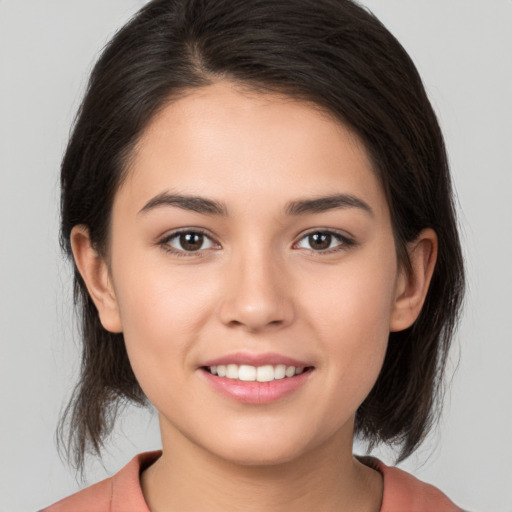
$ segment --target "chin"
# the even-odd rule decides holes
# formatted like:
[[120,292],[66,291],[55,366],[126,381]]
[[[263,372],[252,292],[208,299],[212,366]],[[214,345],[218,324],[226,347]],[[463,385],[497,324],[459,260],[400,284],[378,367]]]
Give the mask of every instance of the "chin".
[[270,449],[267,445],[264,449],[260,446],[254,448],[245,446],[242,451],[232,447],[227,453],[218,454],[226,461],[237,465],[251,467],[256,467],[275,466],[288,463],[298,458],[303,454],[303,450],[291,447],[288,449],[282,446],[278,447],[274,450]]
[[283,432],[276,431],[250,436],[245,431],[242,435],[232,432],[226,432],[226,436],[219,442],[213,443],[214,439],[210,438],[204,447],[213,455],[230,463],[242,466],[273,466],[288,463],[301,457],[319,444],[305,438],[304,433],[298,432]]

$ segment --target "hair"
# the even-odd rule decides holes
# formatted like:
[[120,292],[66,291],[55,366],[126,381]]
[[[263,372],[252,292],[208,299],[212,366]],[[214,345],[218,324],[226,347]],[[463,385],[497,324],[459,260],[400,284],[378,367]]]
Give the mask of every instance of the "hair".
[[[402,46],[372,13],[350,0],[154,0],[145,5],[108,43],[93,70],[61,166],[61,245],[72,261],[70,234],[74,225],[86,225],[94,248],[105,257],[108,253],[110,221],[113,199],[128,170],[131,152],[152,118],[170,102],[191,91],[222,80],[262,93],[277,93],[312,103],[329,113],[357,134],[369,154],[388,201],[399,264],[408,269],[407,243],[415,239],[423,228],[434,228],[438,238],[438,258],[424,306],[414,325],[401,332],[391,332],[384,364],[375,385],[356,413],[355,433],[372,447],[383,442],[398,448],[398,461],[406,458],[422,443],[440,413],[447,355],[458,320],[464,289],[464,272],[446,151],[440,127],[414,64]],[[111,433],[120,406],[127,403],[149,404],[131,368],[122,336],[103,329],[96,309],[75,264],[74,269],[74,298],[81,325],[82,357],[80,378],[62,415],[57,432],[60,447],[64,447],[68,460],[83,472],[85,453],[100,455],[106,437]]]

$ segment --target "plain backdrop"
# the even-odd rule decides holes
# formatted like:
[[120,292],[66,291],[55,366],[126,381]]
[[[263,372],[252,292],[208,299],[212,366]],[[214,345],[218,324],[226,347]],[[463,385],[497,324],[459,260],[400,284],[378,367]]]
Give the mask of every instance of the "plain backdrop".
[[[0,512],[35,511],[80,488],[72,471],[58,457],[53,435],[58,415],[73,386],[78,363],[79,348],[72,319],[70,273],[58,247],[58,177],[59,163],[89,72],[101,48],[120,25],[145,3],[141,0],[0,0],[0,505]],[[449,367],[456,369],[441,424],[418,453],[401,466],[444,490],[459,505],[477,512],[512,512],[512,332],[510,323],[512,310],[512,0],[366,0],[362,3],[372,9],[403,44],[417,64],[444,131],[458,198],[469,285],[465,311]],[[127,410],[105,452],[104,466],[92,459],[88,465],[89,484],[117,471],[138,452],[160,447],[156,416],[143,410]],[[391,463],[393,454],[380,450],[377,455]]]

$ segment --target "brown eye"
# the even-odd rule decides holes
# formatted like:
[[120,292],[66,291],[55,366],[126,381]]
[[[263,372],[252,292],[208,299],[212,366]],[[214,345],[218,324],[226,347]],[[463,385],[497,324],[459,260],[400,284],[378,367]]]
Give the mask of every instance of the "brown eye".
[[163,243],[170,248],[173,252],[179,253],[190,252],[195,252],[207,249],[210,249],[214,247],[214,243],[208,236],[203,233],[195,231],[183,231],[174,234],[165,239]]
[[334,251],[347,249],[356,243],[351,239],[338,233],[329,231],[316,231],[305,235],[298,243],[297,247],[316,252],[325,252],[329,253]]
[[195,251],[201,249],[203,242],[204,236],[199,233],[187,233],[179,235],[179,243],[184,250],[191,251]]
[[311,248],[317,250],[324,250],[329,248],[331,244],[332,236],[331,234],[318,232],[308,235],[308,241]]

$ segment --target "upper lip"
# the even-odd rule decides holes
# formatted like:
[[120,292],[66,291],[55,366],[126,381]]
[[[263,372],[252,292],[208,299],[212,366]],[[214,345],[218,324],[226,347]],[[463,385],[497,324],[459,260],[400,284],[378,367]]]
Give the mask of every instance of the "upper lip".
[[302,361],[283,355],[276,353],[261,353],[257,354],[237,352],[206,361],[201,366],[206,367],[232,364],[243,365],[258,366],[271,365],[273,366],[282,364],[287,366],[302,367],[312,366],[310,363]]

